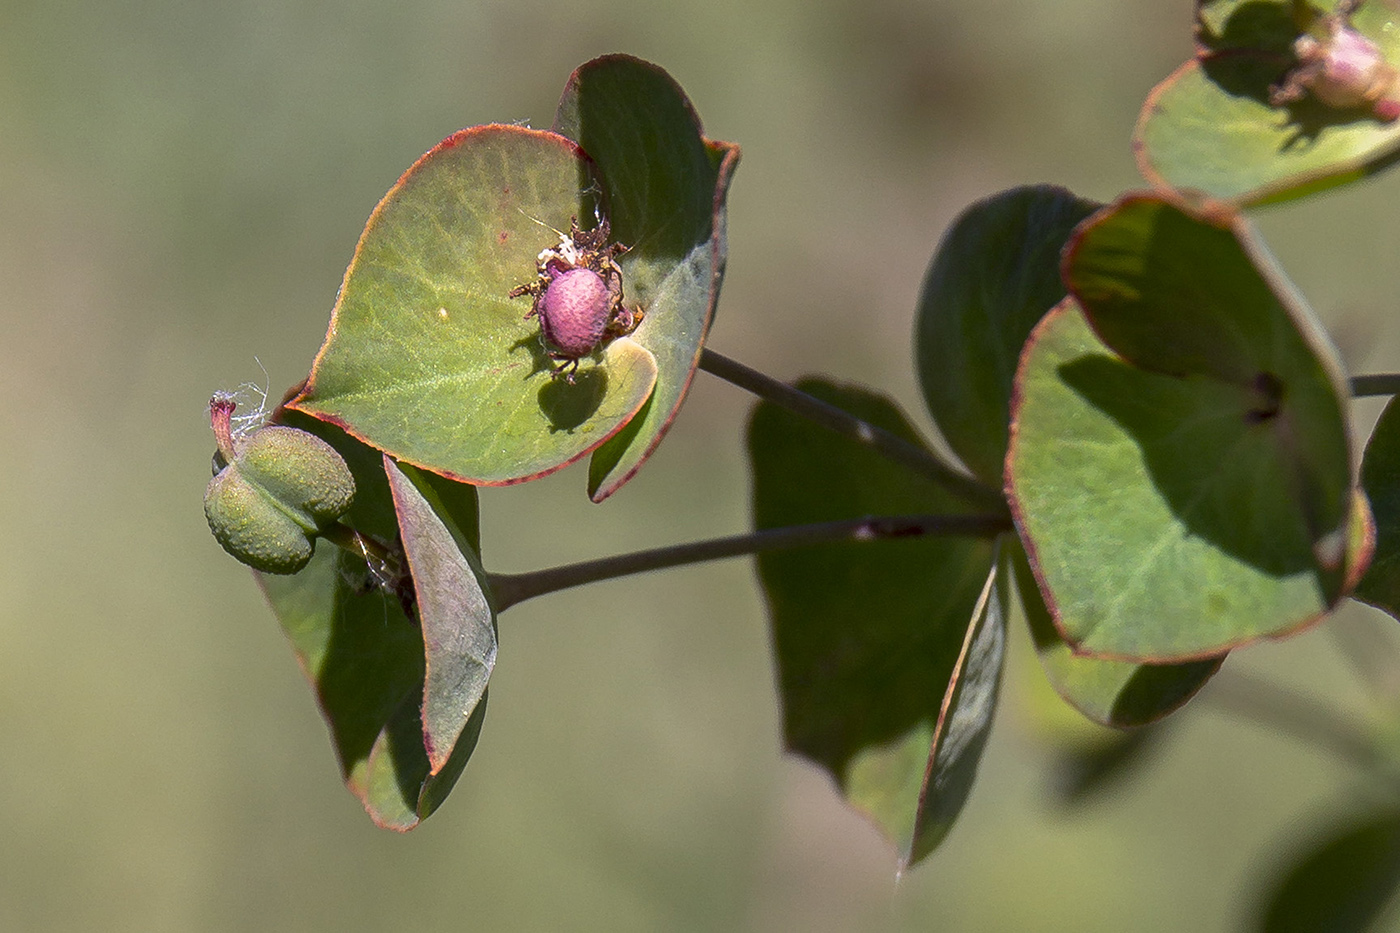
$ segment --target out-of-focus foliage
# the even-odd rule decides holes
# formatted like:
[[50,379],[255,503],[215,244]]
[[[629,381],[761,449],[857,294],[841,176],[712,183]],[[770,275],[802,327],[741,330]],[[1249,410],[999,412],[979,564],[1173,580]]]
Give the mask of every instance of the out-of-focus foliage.
[[[745,172],[731,212],[732,261],[712,343],[783,374],[814,368],[885,386],[912,411],[918,398],[904,343],[920,274],[941,230],[970,201],[1028,179],[1049,179],[1101,201],[1138,182],[1122,139],[1148,87],[1189,53],[1183,11],[1168,3],[1077,0],[1024,4],[861,2],[682,5],[410,2],[385,7],[61,0],[0,6],[0,480],[0,736],[4,736],[0,926],[30,930],[382,929],[397,924],[532,929],[867,929],[891,924],[890,855],[864,821],[840,811],[823,779],[776,756],[777,712],[749,568],[733,563],[595,588],[517,608],[501,638],[514,666],[492,678],[492,726],[453,803],[408,841],[372,831],[340,784],[332,760],[302,754],[326,735],[269,612],[193,511],[209,452],[201,400],[249,379],[278,388],[304,375],[365,215],[406,164],[459,127],[502,119],[549,125],[561,75],[591,56],[621,47],[666,64],[703,106],[710,132],[745,142]],[[1173,759],[1089,818],[1068,823],[1042,807],[1035,750],[1010,721],[993,732],[976,794],[952,835],[963,856],[905,878],[894,897],[897,922],[917,928],[1222,929],[1280,822],[1342,776],[1333,764],[1241,727],[1203,716],[1185,724]],[[701,384],[648,474],[602,511],[578,497],[579,476],[483,497],[492,560],[511,570],[663,542],[735,530],[747,514],[735,433],[748,400]],[[1392,299],[1384,276],[1396,233],[1391,176],[1366,189],[1261,220],[1286,265],[1343,336]],[[1325,690],[1343,681],[1322,638],[1260,651],[1259,664]],[[1378,331],[1342,344],[1378,366],[1397,347],[1381,317]],[[1012,666],[1033,662],[1013,638]]]

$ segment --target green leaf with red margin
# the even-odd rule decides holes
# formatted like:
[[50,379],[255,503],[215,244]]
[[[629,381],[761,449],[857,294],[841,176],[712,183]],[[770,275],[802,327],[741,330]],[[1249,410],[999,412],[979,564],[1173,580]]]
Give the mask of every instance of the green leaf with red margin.
[[1174,665],[1155,665],[1100,659],[1076,654],[1058,631],[1033,576],[1023,548],[1018,544],[1009,548],[1005,559],[1013,566],[1015,581],[1037,656],[1052,687],[1067,702],[1097,724],[1119,728],[1137,728],[1167,716],[1186,703],[1221,666],[1224,656]]
[[[1046,595],[1059,633],[1079,652],[1115,660],[1161,663],[1204,659],[1255,639],[1289,634],[1321,618],[1350,589],[1369,558],[1369,519],[1362,496],[1351,496],[1345,424],[1333,384],[1299,332],[1276,320],[1242,345],[1270,354],[1262,369],[1275,375],[1283,390],[1262,396],[1248,378],[1243,385],[1197,365],[1181,376],[1134,367],[1099,340],[1071,298],[1038,325],[1021,361],[1008,462],[1009,498],[1041,592]],[[1208,263],[1195,267],[1202,280],[1192,295],[1247,334],[1249,289],[1213,283]],[[1191,358],[1192,340],[1176,339],[1164,328],[1158,363]],[[1317,453],[1321,440],[1336,443],[1334,470],[1310,472],[1302,448]],[[1337,518],[1324,510],[1339,486],[1352,507]],[[1128,323],[1120,319],[1124,343],[1143,350]],[[1191,314],[1182,314],[1182,325],[1198,324]],[[1232,358],[1218,347],[1218,363]],[[1148,327],[1166,328],[1154,317]]]
[[688,391],[716,306],[726,258],[726,195],[740,153],[736,145],[706,139],[694,108],[678,84],[661,68],[626,55],[611,55],[585,63],[570,78],[558,108],[553,130],[578,142],[601,169],[614,238],[632,248],[618,260],[623,269],[627,304],[638,303],[647,314],[631,338],[654,355],[657,368],[656,387],[644,410],[623,430],[594,452],[589,470],[589,495],[601,502],[630,479],[662,440]]
[[514,126],[490,125],[461,130],[417,161],[378,205],[365,228],[345,277],[328,332],[305,388],[289,406],[332,423],[398,459],[453,478],[486,485],[520,482],[551,472],[586,455],[623,427],[645,404],[656,381],[656,359],[628,337],[611,341],[571,380],[555,378],[527,299],[510,299],[511,289],[536,279],[538,252],[555,245],[574,217],[586,223],[595,210],[596,173],[576,144],[556,134]]
[[[1201,8],[1198,55],[1158,85],[1146,100],[1133,138],[1141,173],[1155,185],[1247,205],[1284,201],[1357,180],[1389,166],[1400,156],[1400,121],[1385,122],[1363,109],[1331,109],[1310,96],[1283,107],[1270,104],[1270,89],[1284,80],[1296,61],[1292,41],[1307,25],[1294,22],[1290,0],[1228,0]],[[1394,28],[1394,15],[1384,3],[1365,3],[1352,20],[1358,31],[1377,44],[1389,63],[1400,63],[1400,31]],[[1317,4],[1331,11],[1337,2]]]
[[1281,879],[1262,907],[1259,928],[1266,933],[1362,933],[1373,928],[1400,888],[1400,812],[1382,812],[1333,834],[1298,859]]
[[[425,750],[421,708],[424,692],[425,652],[420,628],[405,614],[401,600],[379,588],[365,560],[321,541],[307,567],[294,576],[256,575],[315,693],[347,785],[377,825],[401,831],[412,829],[441,803],[459,776],[475,745],[486,709],[484,695],[458,738],[450,758],[434,772]],[[400,533],[381,455],[333,426],[294,411],[281,410],[280,422],[307,430],[327,441],[344,457],[356,479],[357,494],[344,523],[382,542],[393,542]],[[436,493],[442,510],[470,548],[478,547],[476,489],[429,475],[426,479]]]
[[[994,563],[994,544],[984,539],[926,536],[895,540],[853,541],[761,554],[756,561],[770,611],[787,748],[824,768],[853,806],[867,814],[898,848],[902,864],[921,858],[941,839],[967,792],[981,747],[982,726],[991,714],[990,672],[999,662],[1000,616],[982,596]],[[764,402],[755,408],[748,434],[756,529],[881,515],[967,514],[968,506],[931,480],[892,463],[862,445]],[[805,379],[798,388],[915,443],[921,443],[913,428],[889,400],[861,389]],[[975,629],[971,646],[965,647],[970,624]]]
[[1056,186],[1042,185],[1009,189],[969,206],[944,234],[923,283],[915,324],[915,360],[926,403],[941,433],[955,453],[981,480],[1002,487],[1012,386],[1020,352],[1035,323],[1066,295],[1060,274],[1060,252],[1074,227],[1100,207]]
[[471,546],[453,522],[431,476],[411,466],[397,464],[385,455],[384,464],[398,520],[399,532],[414,588],[416,614],[424,643],[426,672],[421,712],[423,740],[433,774],[438,773],[445,765],[483,697],[497,657],[495,616],[485,584],[486,576]]

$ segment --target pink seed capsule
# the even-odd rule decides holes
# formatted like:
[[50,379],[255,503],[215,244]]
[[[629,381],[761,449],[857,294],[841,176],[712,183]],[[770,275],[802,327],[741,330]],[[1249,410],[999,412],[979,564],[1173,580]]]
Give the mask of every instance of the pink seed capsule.
[[592,353],[604,336],[611,310],[611,293],[600,275],[587,268],[575,268],[554,277],[540,297],[537,308],[545,341],[558,357],[569,360],[576,360]]

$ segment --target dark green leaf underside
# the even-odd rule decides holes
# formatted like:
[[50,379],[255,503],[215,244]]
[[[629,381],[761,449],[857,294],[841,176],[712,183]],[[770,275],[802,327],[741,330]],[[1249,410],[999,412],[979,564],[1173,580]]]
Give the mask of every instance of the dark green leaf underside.
[[[947,828],[966,790],[921,797],[940,713],[992,562],[992,544],[984,540],[929,537],[826,545],[760,555],[759,576],[769,601],[787,748],[823,766],[853,805],[872,817],[905,858],[924,854]],[[875,515],[962,513],[966,506],[932,482],[891,463],[869,449],[766,404],[758,406],[749,427],[748,446],[754,477],[754,515],[757,529]],[[913,429],[888,400],[863,390],[807,379],[798,388],[917,443]],[[930,823],[918,824],[930,801],[941,807]],[[956,773],[970,776],[976,755],[961,760]]]
[[[399,600],[376,587],[366,562],[322,541],[307,568],[293,576],[260,576],[260,582],[314,690],[346,782],[376,824],[401,831],[414,828],[449,792],[476,741],[485,702],[478,703],[474,717],[457,742],[455,755],[434,776],[424,746],[420,707],[423,695],[424,649],[418,627],[405,615]],[[335,427],[288,410],[283,422],[316,433],[339,451],[356,477],[357,494],[345,523],[382,541],[394,541],[398,528],[381,455]],[[430,477],[444,511],[470,546],[477,540],[476,492],[470,487]]]
[[1374,512],[1376,527],[1375,555],[1369,568],[1357,588],[1356,597],[1400,619],[1400,402],[1393,398],[1387,405],[1376,425],[1366,449],[1362,466],[1362,479],[1364,490]]
[[1006,448],[1012,383],[1021,349],[1035,323],[1066,294],[1060,275],[1060,252],[1072,229],[1098,206],[1077,198],[1064,189],[1045,185],[1012,189],[974,204],[965,211],[943,237],[923,283],[915,326],[916,364],[926,403],[941,433],[961,460],[982,480],[1000,488]]

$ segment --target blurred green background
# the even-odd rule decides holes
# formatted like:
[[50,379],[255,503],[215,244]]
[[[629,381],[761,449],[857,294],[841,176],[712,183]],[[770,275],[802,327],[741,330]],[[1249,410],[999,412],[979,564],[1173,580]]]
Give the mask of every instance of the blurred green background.
[[[375,830],[343,787],[310,694],[256,586],[209,536],[199,505],[212,447],[204,410],[212,391],[265,378],[277,394],[306,374],[361,226],[379,197],[417,156],[458,127],[497,120],[546,126],[571,68],[602,52],[627,51],[667,67],[691,94],[711,136],[741,143],[745,153],[730,200],[731,263],[711,346],[786,379],[817,371],[883,388],[922,418],[908,347],[915,293],[940,232],[969,201],[1017,183],[1051,181],[1103,200],[1138,184],[1127,141],[1142,97],[1190,52],[1188,0],[714,0],[710,3],[510,0],[397,2],[0,0],[0,928],[7,930],[1223,930],[1238,929],[1283,860],[1340,814],[1365,811],[1371,785],[1323,753],[1213,711],[1208,695],[1183,715],[1147,768],[1088,809],[1054,804],[1043,725],[1023,711],[1038,673],[1021,644],[1008,675],[1008,697],[969,807],[940,853],[896,884],[893,854],[813,769],[781,755],[763,606],[746,560],[692,568],[554,595],[509,611],[482,744],[450,801],[406,838]],[[750,399],[702,374],[668,441],[638,479],[601,507],[587,503],[582,469],[482,496],[486,565],[506,571],[744,529],[748,502],[741,438]],[[1399,368],[1397,174],[1381,180],[1262,216],[1264,232],[1358,369]],[[1359,692],[1322,630],[1230,662],[1355,706]],[[1358,634],[1381,626],[1367,609],[1350,608],[1338,624]],[[1356,405],[1363,427],[1379,407]]]

